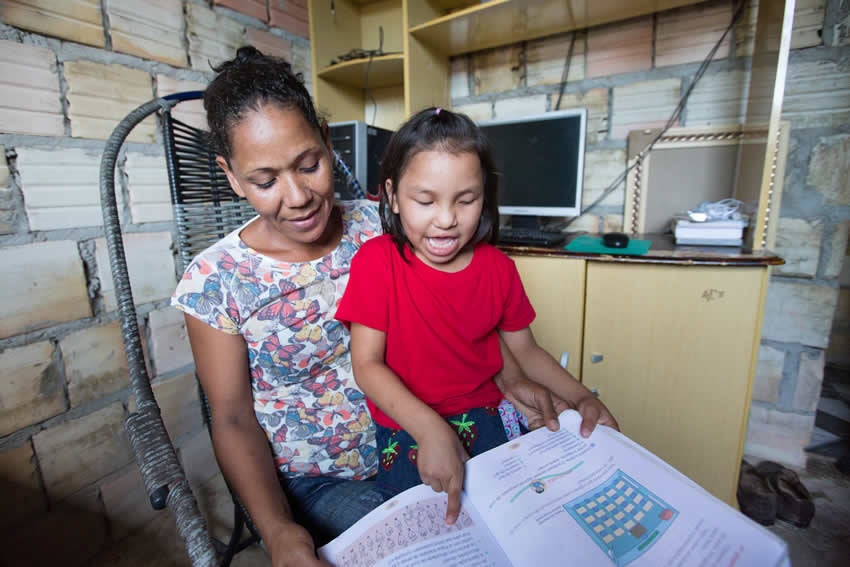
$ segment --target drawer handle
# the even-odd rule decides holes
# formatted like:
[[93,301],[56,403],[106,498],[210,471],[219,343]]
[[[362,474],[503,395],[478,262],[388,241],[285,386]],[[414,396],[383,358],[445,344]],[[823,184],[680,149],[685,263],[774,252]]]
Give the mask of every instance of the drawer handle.
[[604,359],[604,354],[594,353],[591,356],[591,363],[598,363],[603,361]]

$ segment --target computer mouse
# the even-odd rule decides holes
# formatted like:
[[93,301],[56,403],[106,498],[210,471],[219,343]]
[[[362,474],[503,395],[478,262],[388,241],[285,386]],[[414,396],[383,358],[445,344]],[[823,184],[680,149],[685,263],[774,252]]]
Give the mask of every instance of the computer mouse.
[[611,248],[627,248],[630,239],[628,235],[620,232],[612,232],[603,234],[602,241],[605,246]]

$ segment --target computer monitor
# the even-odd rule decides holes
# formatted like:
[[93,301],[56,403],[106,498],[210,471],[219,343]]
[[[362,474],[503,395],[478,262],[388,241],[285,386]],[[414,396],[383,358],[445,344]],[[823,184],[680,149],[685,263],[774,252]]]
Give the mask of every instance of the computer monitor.
[[482,121],[479,125],[492,144],[495,162],[501,174],[499,185],[499,212],[503,215],[512,215],[512,227],[538,228],[538,217],[574,217],[580,215],[582,191],[586,125],[586,109],[571,109],[530,116]]

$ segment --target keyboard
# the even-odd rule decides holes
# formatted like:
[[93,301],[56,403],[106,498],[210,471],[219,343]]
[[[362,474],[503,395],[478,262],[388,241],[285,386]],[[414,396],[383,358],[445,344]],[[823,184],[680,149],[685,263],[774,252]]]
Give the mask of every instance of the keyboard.
[[518,228],[500,228],[499,233],[499,244],[510,245],[538,246],[547,247],[554,247],[564,242],[566,238],[566,234],[553,232],[544,232],[539,230]]

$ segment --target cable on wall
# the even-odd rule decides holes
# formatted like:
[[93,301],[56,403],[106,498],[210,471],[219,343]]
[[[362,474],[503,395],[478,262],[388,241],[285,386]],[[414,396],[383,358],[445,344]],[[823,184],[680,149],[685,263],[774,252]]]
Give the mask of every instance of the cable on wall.
[[567,227],[575,221],[593,209],[616,189],[626,179],[628,174],[642,159],[678,120],[694,88],[703,76],[720,47],[728,35],[743,15],[744,7],[747,0],[739,0],[731,21],[718,40],[701,63],[694,76],[693,80],[683,94],[673,112],[665,124],[655,137],[638,153],[637,159],[629,166],[589,205],[577,216],[570,219],[564,223],[563,228]]
[[579,32],[577,31],[573,31],[566,56],[560,84],[558,97],[554,109],[556,111],[560,109],[561,102],[567,82],[577,36]]
[[369,98],[373,106],[373,113],[370,125],[374,126],[375,124],[377,111],[377,103],[369,86],[369,76],[373,59],[376,53],[381,55],[383,52],[383,44],[384,38],[383,27],[379,25],[379,46],[377,50],[370,50],[367,64],[365,69],[364,86],[365,95]]

